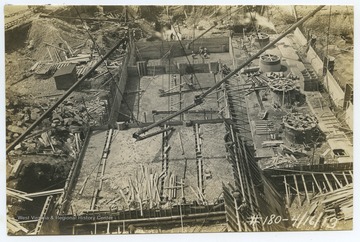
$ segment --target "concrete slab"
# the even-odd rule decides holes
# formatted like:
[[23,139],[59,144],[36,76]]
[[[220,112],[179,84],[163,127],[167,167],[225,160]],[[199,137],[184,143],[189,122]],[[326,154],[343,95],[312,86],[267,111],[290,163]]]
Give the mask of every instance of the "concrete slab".
[[[157,135],[141,141],[135,141],[131,136],[137,129],[130,129],[119,131],[115,130],[113,136],[110,148],[110,152],[106,161],[105,172],[103,179],[103,185],[97,203],[97,209],[102,210],[109,210],[112,203],[116,200],[115,204],[118,209],[128,209],[129,205],[121,196],[120,188],[124,193],[129,185],[129,179],[136,183],[141,170],[141,166],[146,167],[153,174],[161,175],[162,169],[161,153],[162,143],[162,135]],[[230,164],[226,159],[226,152],[223,140],[224,130],[224,124],[202,124],[200,126],[202,137],[202,154],[204,162],[204,168],[208,173],[212,174],[211,178],[204,181],[205,189],[205,196],[210,203],[215,201],[221,193],[222,187],[218,184],[230,182],[231,183],[233,179],[232,168]],[[169,157],[168,172],[177,176],[178,183],[182,177],[185,183],[184,194],[187,201],[196,200],[196,196],[190,187],[197,190],[197,166],[195,148],[195,137],[193,127],[176,126],[169,140],[170,149],[168,153]],[[90,208],[94,190],[96,175],[100,163],[101,156],[105,142],[106,135],[106,131],[94,131],[91,136],[79,177],[74,190],[73,199],[71,202],[74,210],[79,213]],[[181,202],[181,190],[177,190],[177,196],[174,202]],[[82,196],[79,192],[83,186],[86,179],[87,179]],[[181,137],[180,141],[179,133]]]

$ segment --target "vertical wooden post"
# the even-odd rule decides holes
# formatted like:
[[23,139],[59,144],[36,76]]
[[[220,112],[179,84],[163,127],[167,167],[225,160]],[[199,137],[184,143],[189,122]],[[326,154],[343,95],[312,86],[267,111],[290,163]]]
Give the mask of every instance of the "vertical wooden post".
[[334,178],[334,179],[340,188],[343,187],[343,186],[337,178],[333,172],[331,173]]
[[110,221],[108,221],[107,226],[107,234],[110,234]]
[[286,179],[286,176],[284,176],[284,183],[286,195],[286,203],[288,207],[290,206],[290,202],[289,195],[288,187]]
[[326,181],[328,186],[329,186],[330,191],[333,191],[333,187],[331,185],[330,180],[329,182],[328,178],[324,172],[323,175]]
[[183,221],[182,210],[182,206],[180,203],[180,214],[181,224],[182,232],[184,232]]
[[342,172],[344,179],[346,183],[347,186],[349,183],[349,182],[346,176],[345,172]]
[[307,188],[304,177],[303,173],[301,176],[305,191],[307,201],[310,203],[310,200]]
[[301,200],[299,191],[298,186],[296,175],[293,175],[294,180],[297,193],[298,200],[299,202],[299,206],[301,206]]
[[316,185],[320,193],[322,193],[322,190],[315,177],[313,173],[311,173],[311,174]]

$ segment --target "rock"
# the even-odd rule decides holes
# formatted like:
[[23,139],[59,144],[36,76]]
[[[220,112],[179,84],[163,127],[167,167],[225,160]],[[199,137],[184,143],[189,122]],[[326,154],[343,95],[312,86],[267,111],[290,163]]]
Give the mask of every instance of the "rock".
[[26,47],[30,50],[34,49],[34,41],[32,40],[30,40],[28,46]]
[[64,125],[68,125],[68,126],[72,124],[74,120],[73,118],[64,118]]
[[86,111],[86,107],[83,105],[79,105],[78,109],[79,109],[80,112],[82,112]]
[[42,112],[41,111],[39,108],[35,108],[31,111],[38,113]]
[[53,113],[52,118],[52,120],[53,122],[57,120],[61,122],[62,121],[63,121],[62,117],[58,114],[57,113]]
[[36,149],[36,144],[34,143],[25,143],[25,146],[29,152],[34,152]]
[[24,115],[24,119],[23,119],[25,122],[30,121],[30,115],[26,113]]
[[41,134],[41,140],[39,139],[44,145],[46,147],[50,146],[50,145],[47,133],[45,132]]
[[14,133],[20,133],[20,134],[26,131],[24,130],[26,129],[13,125],[9,125],[7,128],[8,130]]
[[30,117],[31,115],[31,120],[35,120],[34,121],[38,119],[40,116],[41,115],[37,112],[32,111]]

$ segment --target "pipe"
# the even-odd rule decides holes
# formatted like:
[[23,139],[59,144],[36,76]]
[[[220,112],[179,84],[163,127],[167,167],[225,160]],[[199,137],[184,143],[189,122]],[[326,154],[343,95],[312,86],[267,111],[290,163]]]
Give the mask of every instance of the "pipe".
[[133,138],[139,139],[141,134],[142,134],[155,127],[160,125],[165,122],[203,103],[203,99],[212,92],[216,89],[220,87],[223,83],[229,79],[243,68],[245,67],[258,57],[265,51],[283,38],[288,34],[306,21],[323,8],[326,5],[321,5],[314,10],[292,26],[282,34],[280,35],[274,40],[261,49],[256,54],[252,56],[241,65],[233,71],[231,72],[220,81],[213,86],[209,89],[200,95],[195,97],[194,102],[188,106],[154,123],[153,124],[143,128],[133,134]]
[[10,152],[17,145],[22,141],[23,141],[28,134],[43,120],[61,103],[80,85],[93,71],[95,71],[98,66],[106,59],[122,44],[127,42],[128,44],[128,38],[124,37],[126,38],[121,39],[109,52],[105,55],[79,80],[71,86],[69,90],[60,97],[59,100],[40,116],[29,128],[16,139],[13,143],[8,146],[6,150],[6,154]]

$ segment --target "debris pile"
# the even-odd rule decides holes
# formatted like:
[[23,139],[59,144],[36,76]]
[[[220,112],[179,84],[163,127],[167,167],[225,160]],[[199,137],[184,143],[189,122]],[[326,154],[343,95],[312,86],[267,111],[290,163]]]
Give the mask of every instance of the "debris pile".
[[347,220],[353,218],[353,184],[349,184],[338,189],[327,193],[318,195],[313,198],[313,203],[318,203],[324,205],[324,212],[327,216],[329,218],[335,217],[340,220]]
[[[80,149],[83,137],[83,133],[88,125],[98,125],[103,121],[105,116],[103,112],[107,105],[107,101],[96,98],[89,102],[89,100],[85,106],[85,102],[75,101],[69,100],[62,103],[55,109],[50,117],[43,120],[41,125],[11,152],[15,154],[39,154],[43,153],[50,154],[68,154],[75,158]],[[17,100],[12,103],[7,99],[7,142],[9,143],[13,141],[31,125],[35,120],[39,118],[48,107],[39,105],[38,107],[22,107]]]
[[160,191],[159,187],[161,176],[166,175],[164,174],[153,173],[152,170],[145,166],[141,165],[140,172],[136,172],[133,178],[129,177],[127,186],[119,189],[120,195],[119,197],[109,201],[110,206],[114,207],[116,202],[122,199],[126,207],[134,209],[140,209],[142,213],[143,209],[150,209],[156,207],[158,207],[161,199],[160,196]]
[[306,212],[299,216],[299,221],[294,221],[293,227],[295,224],[298,229],[301,226],[307,224],[303,221],[309,221],[308,225],[311,225],[311,230],[318,229],[336,229],[338,223],[353,219],[353,185],[354,184],[350,183],[335,190],[323,193],[320,193],[311,198],[311,202],[309,208]]
[[281,92],[288,92],[293,90],[296,88],[296,84],[294,80],[289,78],[277,78],[279,79],[274,79],[271,81],[270,81],[269,85],[272,91]]
[[318,122],[315,116],[307,114],[297,113],[288,113],[290,114],[284,116],[283,119],[284,126],[290,129],[297,130],[302,130],[302,131],[306,130],[310,130],[316,127]]

